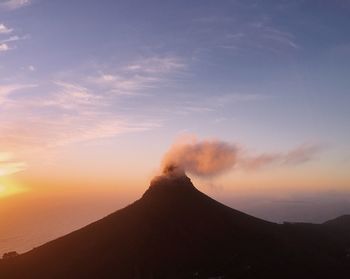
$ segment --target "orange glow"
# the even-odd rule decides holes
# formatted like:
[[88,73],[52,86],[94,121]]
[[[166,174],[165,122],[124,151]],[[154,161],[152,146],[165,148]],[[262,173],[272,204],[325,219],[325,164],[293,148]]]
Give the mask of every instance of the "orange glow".
[[6,197],[14,195],[28,191],[28,190],[22,187],[20,187],[16,185],[10,185],[0,184],[0,199]]
[[15,195],[29,191],[29,189],[25,187],[22,186],[18,181],[13,178],[3,176],[1,177],[0,178],[0,199],[11,196]]

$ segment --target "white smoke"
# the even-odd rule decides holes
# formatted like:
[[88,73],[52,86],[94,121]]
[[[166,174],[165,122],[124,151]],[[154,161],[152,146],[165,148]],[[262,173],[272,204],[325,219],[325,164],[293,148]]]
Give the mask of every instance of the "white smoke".
[[214,176],[222,173],[232,168],[236,164],[238,149],[233,145],[222,141],[214,140],[207,140],[199,141],[195,139],[189,142],[179,142],[174,144],[163,157],[162,165],[163,173],[168,174],[183,174],[185,171],[199,176]]
[[255,170],[272,165],[296,165],[304,163],[313,159],[314,155],[320,150],[320,146],[304,144],[285,152],[264,153],[252,155],[237,145],[218,140],[199,140],[195,138],[175,142],[165,154],[162,161],[162,173],[166,175],[178,176],[188,173],[203,177],[212,177],[223,173],[230,170],[234,167],[245,170]]

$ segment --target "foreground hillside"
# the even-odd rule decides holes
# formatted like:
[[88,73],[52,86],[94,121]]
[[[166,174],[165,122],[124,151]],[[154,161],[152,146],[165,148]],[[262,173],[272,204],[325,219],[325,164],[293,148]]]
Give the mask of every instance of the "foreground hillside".
[[42,279],[135,278],[209,278],[213,277],[224,278],[350,278],[350,239],[348,218],[340,222],[331,221],[321,225],[303,224],[286,224],[280,225],[264,221],[227,207],[210,198],[197,190],[186,176],[164,176],[156,178],[142,198],[125,208],[81,229],[14,258],[0,261],[0,279]]

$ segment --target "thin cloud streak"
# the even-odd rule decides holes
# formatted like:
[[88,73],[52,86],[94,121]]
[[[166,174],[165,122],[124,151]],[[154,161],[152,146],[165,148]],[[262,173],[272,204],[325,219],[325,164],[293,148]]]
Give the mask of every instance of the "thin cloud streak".
[[23,153],[43,150],[49,148],[53,148],[81,142],[85,142],[114,137],[121,134],[147,131],[156,128],[160,125],[155,122],[145,122],[133,123],[132,121],[124,120],[120,117],[119,119],[114,115],[77,115],[67,115],[55,116],[45,119],[39,116],[32,116],[24,120],[16,119],[0,124],[0,144],[7,150],[11,150]]
[[125,67],[126,70],[132,72],[144,73],[157,74],[164,74],[172,72],[179,70],[182,70],[186,68],[186,64],[182,61],[179,59],[175,57],[152,57],[150,58],[146,58],[131,64]]
[[0,26],[0,34],[8,34],[12,32],[14,30],[12,29],[7,27],[5,24],[1,23]]
[[60,81],[56,81],[53,83],[59,87],[58,92],[55,92],[52,98],[48,100],[44,100],[41,104],[43,106],[49,106],[58,107],[64,109],[78,109],[82,107],[82,106],[87,107],[85,106],[95,107],[99,105],[102,98],[103,97],[92,93],[85,87],[75,84]]
[[210,35],[211,40],[206,42],[206,45],[201,46],[207,49],[219,48],[241,55],[267,52],[265,53],[279,54],[287,52],[300,50],[302,48],[298,43],[295,35],[272,23],[270,18],[265,16],[261,16],[257,18],[240,19],[238,14],[236,18],[229,18],[213,16],[205,18],[201,18],[194,20],[196,33],[201,32],[212,34]]
[[18,36],[12,36],[8,38],[0,41],[1,44],[5,44],[6,43],[18,41],[23,39],[25,38],[21,38]]
[[15,93],[18,91],[30,88],[36,87],[36,85],[30,84],[6,84],[4,85],[0,85],[0,103],[1,105],[5,105],[12,102],[13,101],[9,99],[9,96],[11,96],[11,94]]
[[26,6],[32,3],[31,2],[30,0],[6,0],[2,3],[0,3],[0,8],[7,10],[15,10]]
[[170,76],[186,69],[186,64],[179,58],[170,56],[162,57],[155,56],[137,60],[115,70],[105,71],[96,76],[89,77],[87,81],[99,87],[105,91],[115,95],[127,95],[131,96],[136,95],[148,95],[144,91],[160,86],[169,80]]
[[[11,84],[0,86],[0,101],[2,105],[1,110],[8,115],[0,124],[0,145],[8,150],[23,152],[34,151],[47,148],[53,148],[67,145],[79,142],[83,142],[115,137],[121,134],[147,131],[156,128],[160,126],[160,122],[145,118],[140,121],[136,119],[132,120],[128,115],[123,115],[110,106],[111,96],[105,94],[97,93],[80,84],[61,81],[54,81],[50,83],[50,87],[54,88],[52,92],[48,92],[44,95],[39,95],[31,93],[22,94],[19,96],[14,95],[17,91],[31,88],[35,85],[21,85]],[[37,90],[42,90],[41,86],[37,84]]]
[[25,162],[17,161],[15,159],[13,154],[9,152],[0,152],[0,177],[5,176],[11,175],[17,173],[26,169],[27,165]]
[[117,74],[112,74],[103,74],[97,77],[91,78],[90,80],[97,85],[105,89],[110,93],[117,95],[145,95],[140,91],[154,87],[156,83],[160,81],[160,79],[156,77],[150,77],[138,75],[129,76],[125,76]]
[[[5,38],[0,38],[0,52],[5,52],[15,48],[15,46],[11,45],[15,42],[29,38],[29,36],[28,35],[24,36],[12,35],[12,36]],[[14,29],[7,27],[5,24],[1,23],[0,26],[0,35],[8,35],[12,33],[13,33]]]
[[221,110],[226,107],[238,104],[246,103],[250,103],[261,102],[272,98],[271,96],[262,94],[242,93],[232,93],[230,94],[225,94],[213,96],[205,98],[198,100],[188,101],[178,104],[175,107],[174,114],[183,115],[188,115],[192,113],[214,113]]
[[[122,110],[117,110],[115,106],[126,95],[138,96],[144,94],[145,90],[161,85],[173,73],[181,70],[185,67],[179,59],[172,57],[152,57],[130,63],[109,74],[102,74],[98,76],[82,79],[77,78],[75,82],[59,79],[36,85],[9,84],[0,86],[0,96],[1,110],[8,115],[0,124],[0,144],[10,150],[30,151],[67,145],[77,143],[115,137],[121,134],[147,131],[161,126],[161,121],[142,116],[138,117]],[[13,94],[20,90],[29,89],[26,94]],[[36,89],[32,90],[35,85]]]

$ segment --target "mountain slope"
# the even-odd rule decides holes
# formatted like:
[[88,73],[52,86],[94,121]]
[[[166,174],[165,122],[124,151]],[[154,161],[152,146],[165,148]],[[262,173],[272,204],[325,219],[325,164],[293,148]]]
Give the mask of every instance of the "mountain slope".
[[[339,279],[349,266],[343,255],[336,257],[342,250],[341,244],[332,242],[332,238],[326,233],[319,233],[320,227],[308,228],[273,224],[245,214],[220,204],[197,190],[186,176],[164,176],[156,178],[142,198],[131,205],[77,231],[44,245],[18,257],[0,262],[0,279],[28,278],[26,279],[84,278],[207,278],[215,276],[226,276],[223,278],[278,278],[282,275],[285,279],[307,274],[318,276],[308,278],[320,278],[327,275],[328,271],[336,269]],[[309,242],[317,234],[317,243]]]
[[343,215],[341,216],[336,218],[328,221],[323,224],[329,226],[340,227],[350,229],[350,215]]

